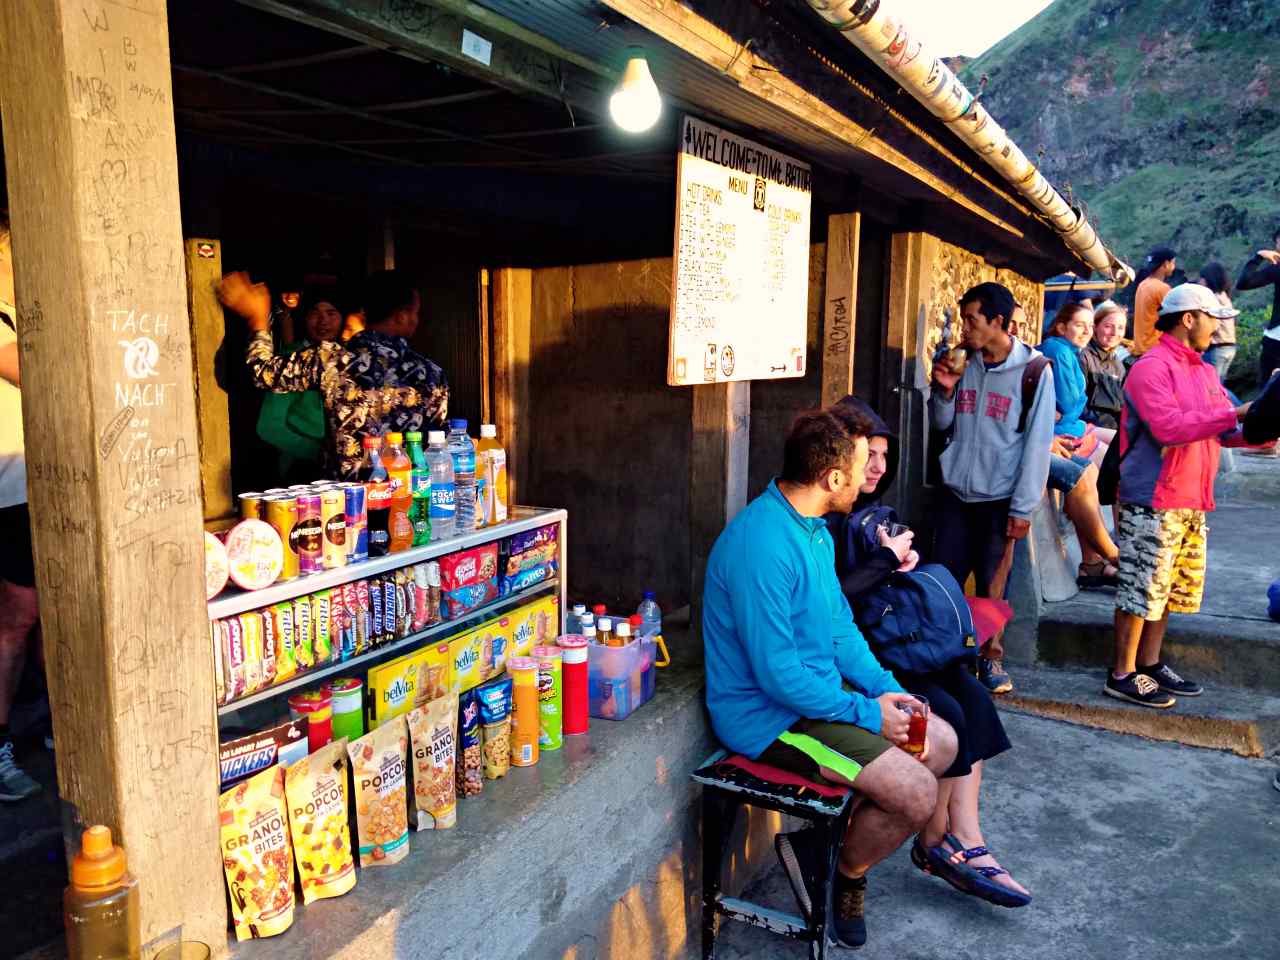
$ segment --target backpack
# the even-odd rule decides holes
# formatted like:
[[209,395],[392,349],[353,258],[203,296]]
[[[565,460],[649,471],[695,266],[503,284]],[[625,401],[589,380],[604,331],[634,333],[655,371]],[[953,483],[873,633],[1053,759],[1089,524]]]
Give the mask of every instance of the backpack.
[[971,611],[961,587],[947,569],[939,564],[924,564],[907,573],[896,572],[880,585],[857,599],[854,609],[855,619],[869,646],[882,665],[894,672],[922,674],[935,672],[958,660],[975,660],[978,648],[976,630]]

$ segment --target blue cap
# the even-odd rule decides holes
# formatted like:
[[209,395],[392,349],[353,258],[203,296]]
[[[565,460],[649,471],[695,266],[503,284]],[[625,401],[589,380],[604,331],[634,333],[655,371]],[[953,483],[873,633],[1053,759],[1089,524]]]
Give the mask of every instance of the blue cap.
[[656,600],[655,591],[645,591],[643,594],[643,599],[648,600]]
[[468,426],[468,421],[465,419],[450,419],[449,424],[451,430],[466,430]]

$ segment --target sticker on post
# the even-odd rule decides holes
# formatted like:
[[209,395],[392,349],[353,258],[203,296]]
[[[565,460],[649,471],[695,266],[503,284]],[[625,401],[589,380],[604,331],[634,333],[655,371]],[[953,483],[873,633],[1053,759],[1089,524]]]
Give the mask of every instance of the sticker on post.
[[492,48],[492,42],[464,28],[462,36],[461,53],[487,66],[491,64]]

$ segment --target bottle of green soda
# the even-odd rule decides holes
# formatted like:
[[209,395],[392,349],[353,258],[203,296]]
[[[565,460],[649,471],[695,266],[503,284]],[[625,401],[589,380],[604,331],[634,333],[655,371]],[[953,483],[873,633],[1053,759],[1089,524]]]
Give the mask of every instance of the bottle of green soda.
[[405,434],[408,455],[411,462],[411,492],[412,500],[409,516],[414,532],[412,544],[415,547],[428,544],[431,538],[430,507],[430,493],[431,489],[430,472],[422,446],[422,432],[413,431]]

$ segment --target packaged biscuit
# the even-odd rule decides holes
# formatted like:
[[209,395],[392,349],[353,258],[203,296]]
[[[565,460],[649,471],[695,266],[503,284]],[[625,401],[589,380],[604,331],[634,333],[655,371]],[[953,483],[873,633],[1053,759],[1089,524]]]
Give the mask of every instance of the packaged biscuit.
[[220,633],[217,620],[210,621],[210,640],[212,645],[215,662],[215,702],[220,705],[226,703],[226,691],[225,678],[222,657],[222,645],[220,639]]
[[311,595],[312,613],[313,653],[316,666],[322,666],[332,661],[333,649],[331,631],[332,626],[331,611],[331,590],[323,590]]
[[282,682],[291,678],[298,671],[295,656],[294,608],[292,603],[286,602],[274,605],[263,613],[271,620],[276,645],[276,682]]
[[498,544],[492,543],[449,555],[439,561],[443,594],[444,619],[459,619],[480,606],[498,597]]
[[238,615],[237,619],[240,625],[244,652],[246,694],[253,694],[263,687],[262,663],[262,636],[261,621],[257,614],[251,612]]
[[480,717],[482,728],[484,776],[488,779],[497,779],[506,775],[510,769],[512,681],[510,677],[502,677],[478,688]]
[[457,740],[456,792],[459,797],[480,796],[483,789],[483,756],[478,691],[473,689],[462,693],[459,699],[459,718]]
[[403,717],[396,717],[348,745],[354,783],[361,866],[388,865],[401,861],[408,853],[408,820],[406,778],[407,731]]
[[357,654],[362,654],[371,647],[371,614],[369,588],[367,581],[361,580],[354,584],[356,598],[355,613],[355,625]]
[[414,790],[418,830],[451,828],[456,824],[456,733],[458,718],[458,697],[451,694],[428,702],[409,713],[407,717],[413,754]]
[[294,643],[295,659],[299,670],[306,670],[312,668],[316,662],[313,649],[312,603],[310,597],[302,597],[293,601]]
[[[224,702],[231,703],[245,694],[244,659],[242,637],[237,618],[233,617],[217,621],[224,676]],[[231,627],[234,621],[236,628]]]
[[304,904],[320,899],[340,896],[354,887],[356,878],[348,825],[347,780],[347,741],[342,737],[289,767],[286,774],[286,795],[288,803],[291,838],[301,884]]
[[262,663],[263,685],[270,686],[277,682],[278,664],[278,654],[273,619],[267,610],[255,612],[255,616],[260,624],[262,637]]
[[288,930],[294,917],[293,858],[289,837],[284,785],[284,767],[276,766],[265,770],[221,794],[219,804],[221,845],[237,940],[273,936]]

